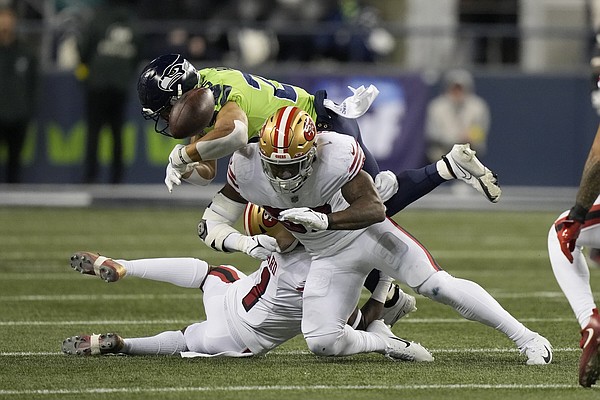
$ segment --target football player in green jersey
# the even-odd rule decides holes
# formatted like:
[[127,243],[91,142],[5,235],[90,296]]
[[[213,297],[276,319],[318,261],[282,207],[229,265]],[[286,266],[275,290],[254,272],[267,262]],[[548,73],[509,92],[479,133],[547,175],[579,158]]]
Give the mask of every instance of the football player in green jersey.
[[180,183],[182,177],[192,183],[203,185],[209,184],[216,174],[216,160],[229,155],[246,144],[257,134],[265,120],[282,106],[294,105],[309,113],[316,122],[318,130],[332,130],[354,136],[365,152],[366,160],[363,169],[371,175],[382,198],[386,203],[388,215],[393,215],[447,180],[459,178],[467,182],[492,202],[497,202],[501,193],[496,176],[480,162],[468,145],[458,145],[443,159],[422,168],[402,172],[396,175],[389,171],[380,172],[376,161],[363,143],[356,118],[365,113],[379,92],[375,87],[352,89],[354,94],[339,105],[327,99],[325,91],[317,91],[314,95],[301,88],[229,68],[207,68],[198,70],[179,54],[168,54],[156,58],[145,67],[138,81],[138,92],[144,118],[156,120],[156,131],[170,136],[168,125],[169,113],[174,103],[186,92],[197,87],[207,87],[212,90],[215,101],[215,113],[209,125],[193,137],[191,143],[186,146],[177,144],[171,153],[165,182],[169,190]]

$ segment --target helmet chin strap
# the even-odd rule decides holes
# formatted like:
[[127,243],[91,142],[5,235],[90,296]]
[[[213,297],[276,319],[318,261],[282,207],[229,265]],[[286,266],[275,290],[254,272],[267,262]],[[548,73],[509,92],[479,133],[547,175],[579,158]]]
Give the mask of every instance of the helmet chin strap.
[[177,89],[177,94],[178,92],[177,98],[179,99],[182,95],[183,94],[182,87],[181,83],[180,83],[176,86],[178,87]]

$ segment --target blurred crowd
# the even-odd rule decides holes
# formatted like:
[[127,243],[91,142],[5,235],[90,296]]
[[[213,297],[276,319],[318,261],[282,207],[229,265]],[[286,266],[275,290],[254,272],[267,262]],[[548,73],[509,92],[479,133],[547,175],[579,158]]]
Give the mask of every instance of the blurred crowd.
[[[311,62],[325,60],[348,62],[373,62],[390,54],[395,44],[393,36],[381,27],[382,18],[376,6],[377,1],[357,0],[177,0],[166,1],[146,0],[56,0],[53,18],[54,34],[53,58],[61,67],[69,67],[73,62],[73,39],[80,35],[93,17],[95,8],[106,3],[120,3],[131,11],[137,18],[145,40],[142,58],[151,59],[158,54],[169,52],[178,52],[195,61],[227,63],[237,63],[250,66],[272,61],[296,61]],[[47,9],[33,7],[35,0],[16,3],[20,14],[34,18],[49,14]]]

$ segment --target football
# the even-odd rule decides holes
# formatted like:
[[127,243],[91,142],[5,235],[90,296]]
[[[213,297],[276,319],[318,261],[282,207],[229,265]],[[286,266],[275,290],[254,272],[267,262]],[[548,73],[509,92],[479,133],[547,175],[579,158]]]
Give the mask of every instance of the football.
[[185,93],[173,106],[169,116],[169,126],[171,135],[177,139],[181,139],[193,136],[201,133],[203,129],[207,127],[211,121],[213,116],[215,106],[213,92],[207,88],[195,88]]

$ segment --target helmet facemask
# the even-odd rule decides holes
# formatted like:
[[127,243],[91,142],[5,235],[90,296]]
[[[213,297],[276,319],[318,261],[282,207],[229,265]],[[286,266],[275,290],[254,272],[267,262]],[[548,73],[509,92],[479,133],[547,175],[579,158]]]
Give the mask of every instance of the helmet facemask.
[[313,170],[313,163],[316,152],[314,141],[316,134],[316,127],[310,115],[298,107],[283,107],[267,120],[261,129],[259,142],[261,163],[264,172],[274,190],[279,193],[291,193],[297,191],[311,174]]
[[313,170],[312,164],[316,150],[313,146],[305,156],[302,156],[294,159],[280,160],[267,158],[261,154],[261,163],[264,171],[273,189],[279,193],[290,193],[294,192],[300,188],[304,182],[311,174]]

